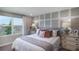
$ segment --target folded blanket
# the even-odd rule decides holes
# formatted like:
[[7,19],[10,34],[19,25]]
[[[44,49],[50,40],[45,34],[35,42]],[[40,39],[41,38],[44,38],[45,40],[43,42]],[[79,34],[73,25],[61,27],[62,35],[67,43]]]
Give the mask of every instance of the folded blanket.
[[53,45],[47,42],[33,38],[25,36],[23,36],[19,38],[21,38],[21,39],[30,43],[38,46],[46,50],[47,51],[52,51],[53,49]]

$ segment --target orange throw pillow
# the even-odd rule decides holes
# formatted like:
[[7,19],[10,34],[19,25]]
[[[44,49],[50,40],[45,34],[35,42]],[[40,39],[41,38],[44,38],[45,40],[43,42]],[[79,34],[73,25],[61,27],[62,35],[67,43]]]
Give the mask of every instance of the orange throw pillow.
[[45,31],[44,37],[48,38],[53,36],[52,33],[52,31]]

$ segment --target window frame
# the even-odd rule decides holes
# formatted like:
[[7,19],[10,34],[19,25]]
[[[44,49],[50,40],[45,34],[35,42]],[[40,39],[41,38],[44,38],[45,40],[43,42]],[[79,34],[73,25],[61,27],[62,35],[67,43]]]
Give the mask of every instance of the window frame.
[[[14,23],[13,25],[14,19],[15,18],[20,18],[18,17],[11,17],[11,26],[10,24],[12,31],[11,29],[11,34],[8,34],[0,35],[0,37],[5,36],[16,35],[20,34],[18,35],[22,34],[23,30],[23,19],[22,21],[22,25],[21,23],[22,28],[20,33],[15,33],[13,32],[14,28]],[[0,26],[5,26],[3,24]],[[9,16],[4,16],[7,17]],[[8,26],[10,25],[5,25]],[[2,16],[1,14],[0,16]]]

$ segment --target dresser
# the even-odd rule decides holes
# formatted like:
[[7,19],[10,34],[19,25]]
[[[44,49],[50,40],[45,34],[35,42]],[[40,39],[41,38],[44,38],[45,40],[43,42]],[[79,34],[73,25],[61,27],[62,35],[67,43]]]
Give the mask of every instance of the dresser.
[[63,48],[74,51],[79,50],[79,37],[75,36],[65,35],[64,37],[63,35],[61,42],[63,43],[61,44]]

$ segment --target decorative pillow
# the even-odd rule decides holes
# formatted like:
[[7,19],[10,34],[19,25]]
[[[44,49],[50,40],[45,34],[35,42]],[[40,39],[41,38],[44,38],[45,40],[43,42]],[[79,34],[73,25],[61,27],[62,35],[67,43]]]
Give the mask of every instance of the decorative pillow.
[[38,36],[43,37],[44,37],[45,31],[40,31],[38,35]]
[[48,38],[53,36],[52,33],[52,31],[45,31],[44,37]]
[[37,29],[36,32],[37,35],[39,35],[40,29]]
[[52,33],[55,38],[57,35],[57,31],[59,30],[53,30],[53,33]]

